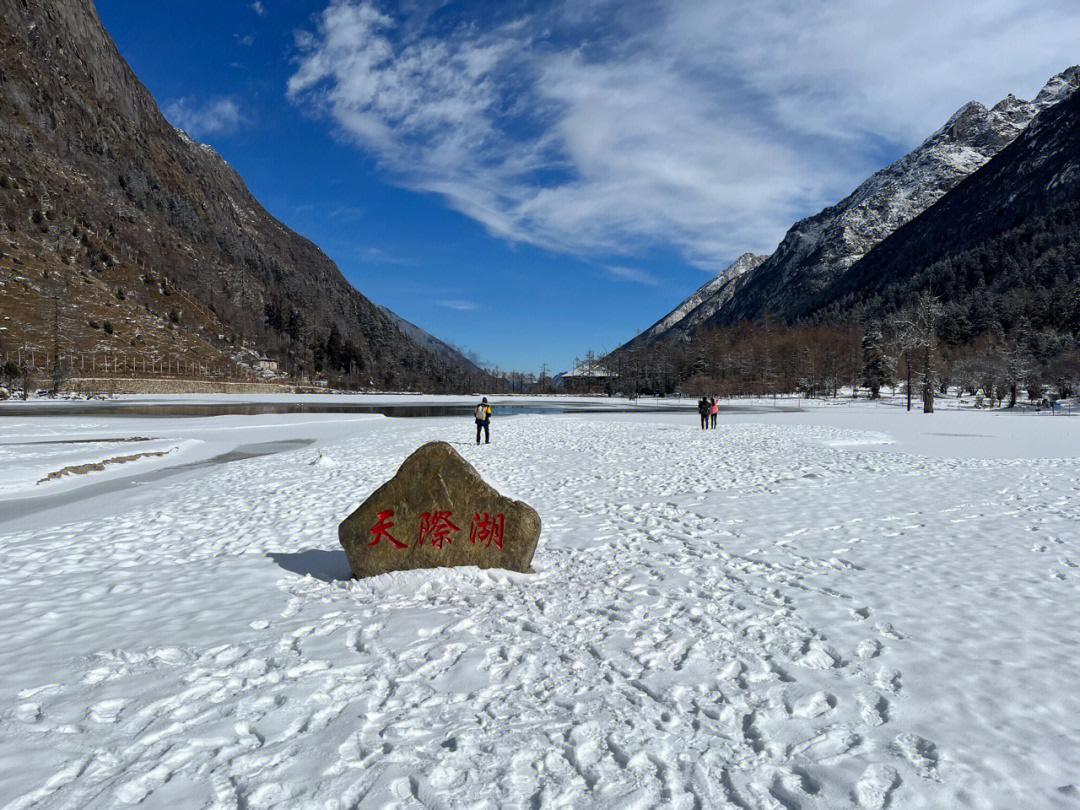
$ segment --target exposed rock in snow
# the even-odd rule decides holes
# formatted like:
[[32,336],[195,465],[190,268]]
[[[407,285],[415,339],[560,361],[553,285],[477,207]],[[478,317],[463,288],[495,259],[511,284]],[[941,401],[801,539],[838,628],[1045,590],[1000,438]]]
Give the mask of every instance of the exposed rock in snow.
[[325,468],[335,468],[339,466],[338,462],[330,456],[324,454],[320,451],[317,451],[317,455],[313,460],[309,462],[309,466]]

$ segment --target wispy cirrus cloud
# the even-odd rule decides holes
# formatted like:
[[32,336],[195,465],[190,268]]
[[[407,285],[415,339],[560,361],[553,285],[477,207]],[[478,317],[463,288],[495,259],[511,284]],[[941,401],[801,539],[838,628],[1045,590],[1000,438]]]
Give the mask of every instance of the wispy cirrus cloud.
[[165,103],[164,114],[171,123],[196,138],[220,134],[231,134],[247,123],[247,118],[242,112],[239,102],[233,97],[218,97],[200,102],[190,97],[183,97]]
[[606,266],[605,271],[609,277],[619,281],[628,281],[653,286],[657,286],[661,283],[654,275],[646,271],[637,268],[622,266]]
[[466,300],[444,300],[437,302],[439,306],[459,311],[473,311],[479,309],[479,305],[475,302]]
[[632,255],[670,248],[705,269],[720,269],[742,251],[768,252],[795,219],[839,198],[884,161],[914,146],[971,97],[991,102],[1009,92],[1031,95],[1045,79],[1074,61],[1080,34],[1080,7],[1070,0],[1004,0],[947,3],[912,0],[810,4],[792,0],[675,0],[640,3],[599,0],[492,9],[465,17],[420,4],[405,14],[366,0],[333,0],[319,16],[313,30],[297,34],[298,61],[286,91],[292,102],[333,122],[338,132],[375,157],[393,180],[409,188],[436,193],[451,207],[479,221],[499,237],[578,255]]
[[[357,254],[363,261],[377,264],[394,265],[411,265],[417,262],[413,259],[397,255],[377,246],[364,245],[357,247]],[[356,209],[362,216],[362,209]]]

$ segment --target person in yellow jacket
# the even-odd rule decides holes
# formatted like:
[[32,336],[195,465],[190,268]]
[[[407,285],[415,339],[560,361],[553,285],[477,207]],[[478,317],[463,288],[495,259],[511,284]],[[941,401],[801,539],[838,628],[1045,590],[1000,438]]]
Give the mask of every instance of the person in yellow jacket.
[[489,424],[490,426],[491,409],[485,396],[475,410],[474,413],[476,424],[476,442],[479,446],[481,437],[481,431],[483,431],[485,439],[485,443],[490,443]]

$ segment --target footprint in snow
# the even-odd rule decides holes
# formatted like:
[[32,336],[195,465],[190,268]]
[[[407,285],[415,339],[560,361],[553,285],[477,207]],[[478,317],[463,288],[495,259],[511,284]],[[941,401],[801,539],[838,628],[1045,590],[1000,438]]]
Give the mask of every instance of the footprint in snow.
[[859,807],[868,810],[883,810],[889,806],[891,795],[901,782],[898,772],[892,767],[881,764],[875,764],[868,767],[856,784],[853,796]]
[[879,688],[894,694],[901,692],[901,676],[898,671],[882,668],[878,673],[875,679],[875,685]]
[[809,669],[824,670],[842,666],[843,662],[839,655],[825,645],[818,642],[814,642],[809,645],[809,649],[802,657],[797,660],[798,664]]
[[860,709],[860,715],[864,723],[871,726],[880,726],[888,721],[888,712],[889,704],[886,698],[874,692],[864,692],[856,695],[856,701]]
[[836,697],[822,690],[809,696],[796,700],[792,708],[792,713],[798,717],[807,718],[816,718],[831,712],[837,704]]
[[95,704],[89,709],[88,714],[89,718],[94,721],[100,723],[109,724],[117,722],[120,714],[127,704],[127,701],[123,699],[113,699],[101,701]]
[[890,639],[899,640],[905,637],[897,631],[895,629],[891,623],[885,622],[879,622],[874,626],[880,634]]
[[27,702],[17,707],[13,713],[16,719],[27,724],[33,724],[39,722],[43,716],[42,708],[40,704],[35,702]]
[[769,789],[770,794],[785,807],[802,807],[806,802],[813,801],[813,797],[821,791],[818,783],[805,772],[797,767],[788,772],[776,774]]
[[151,770],[132,779],[118,787],[116,791],[117,798],[124,804],[138,804],[147,798],[154,790],[163,785],[171,778],[173,772],[165,765],[161,764]]
[[833,764],[858,753],[863,749],[863,738],[848,726],[837,726],[827,730],[817,736],[797,745],[792,748],[792,755],[803,757],[812,762],[827,765]]
[[924,778],[933,778],[936,774],[939,755],[935,744],[917,735],[909,734],[898,735],[890,745],[890,750],[895,754],[907,760],[916,771]]
[[865,639],[856,646],[855,654],[859,659],[868,660],[878,656],[882,649],[881,643],[874,639]]

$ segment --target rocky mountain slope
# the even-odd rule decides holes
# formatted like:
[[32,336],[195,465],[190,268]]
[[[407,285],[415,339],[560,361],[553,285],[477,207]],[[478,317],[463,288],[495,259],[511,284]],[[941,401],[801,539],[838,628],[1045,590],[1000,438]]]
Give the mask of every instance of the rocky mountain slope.
[[463,364],[471,371],[480,372],[481,370],[474,362],[463,355],[458,349],[399,316],[387,308],[379,307],[403,333],[419,345],[426,348],[434,353]]
[[[295,367],[347,373],[354,384],[384,387],[449,388],[468,367],[462,357],[420,346],[388,315],[349,285],[334,263],[313,244],[274,219],[251,194],[240,177],[214,150],[196,143],[171,126],[115,48],[89,0],[51,0],[47,3],[0,0],[0,254],[0,271],[41,276],[56,262],[124,295],[135,277],[149,276],[190,297],[211,315],[196,322],[181,316],[173,325],[216,347],[246,343]],[[47,301],[29,307],[24,340],[48,342],[48,323],[35,327]],[[69,307],[79,312],[81,284],[68,285]],[[149,299],[140,305],[158,320],[169,315],[153,309]]]
[[1010,95],[990,108],[971,101],[955,113],[944,126],[906,156],[875,173],[843,201],[793,225],[772,255],[758,258],[746,253],[737,263],[698,290],[680,306],[620,349],[631,348],[660,340],[686,337],[702,326],[772,316],[787,319],[808,312],[820,299],[821,292],[833,285],[877,244],[926,210],[1016,139],[1039,113],[1068,97],[1080,84],[1080,67],[1073,67],[1052,78],[1031,102]]
[[740,285],[745,281],[747,273],[761,264],[768,257],[747,252],[696,291],[670,313],[626,344],[624,348],[630,348],[664,339],[675,339],[684,337],[699,325],[707,320],[734,296]]
[[945,309],[943,327],[958,343],[987,331],[1042,333],[1044,340],[1080,333],[1080,91],[1075,91],[1063,101],[1042,113],[1016,140],[921,215],[881,242],[846,273],[792,311],[793,316],[842,319],[883,316],[907,304],[922,290],[937,294]]
[[948,122],[913,151],[872,176],[841,202],[793,225],[776,250],[747,280],[738,294],[722,307],[713,320],[723,322],[760,318],[766,315],[789,318],[807,299],[837,279],[881,240],[919,215],[1014,140],[1039,113],[1066,97],[1080,85],[1080,67],[1073,67],[1051,79],[1033,101],[1023,101],[1011,95],[989,108],[971,101],[950,118]]
[[1033,101],[1024,101],[1010,95],[990,108],[971,101],[952,116],[944,126],[906,156],[874,174],[841,202],[793,225],[775,251],[746,281],[737,294],[721,308],[713,320],[723,322],[760,318],[767,315],[788,318],[809,298],[839,277],[884,238],[919,215],[1014,140],[1039,113],[1066,97],[1080,85],[1080,67],[1073,67],[1051,79]]

